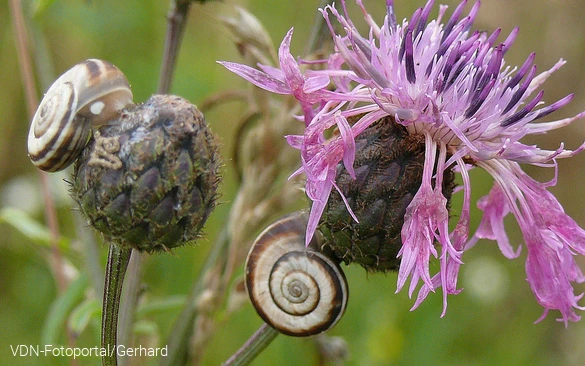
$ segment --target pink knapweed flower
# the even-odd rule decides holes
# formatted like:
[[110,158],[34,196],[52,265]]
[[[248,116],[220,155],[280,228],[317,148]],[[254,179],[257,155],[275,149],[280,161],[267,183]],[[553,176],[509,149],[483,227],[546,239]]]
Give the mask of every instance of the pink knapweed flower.
[[[556,183],[556,159],[571,157],[584,147],[572,151],[562,145],[552,152],[519,141],[527,135],[544,133],[567,125],[584,116],[585,112],[569,118],[547,122],[539,120],[569,103],[572,94],[547,106],[542,106],[543,91],[538,90],[548,77],[566,62],[560,59],[550,70],[537,74],[532,53],[519,68],[507,66],[503,59],[519,32],[516,27],[502,43],[496,43],[500,30],[490,33],[470,30],[479,9],[479,2],[475,3],[467,15],[462,17],[466,1],[459,4],[449,19],[443,24],[447,6],[439,6],[437,19],[428,21],[433,4],[431,0],[401,24],[396,21],[392,0],[386,0],[387,13],[381,26],[376,23],[360,1],[356,0],[369,27],[368,35],[362,36],[347,14],[345,1],[341,0],[343,12],[330,5],[320,10],[331,30],[335,51],[319,63],[319,69],[302,69],[290,51],[292,29],[287,33],[279,48],[279,68],[259,65],[260,70],[236,63],[220,62],[227,68],[254,84],[274,93],[294,95],[302,107],[305,129],[303,135],[286,137],[289,144],[300,151],[302,166],[295,174],[304,173],[306,177],[306,193],[312,201],[306,241],[314,235],[332,190],[336,189],[343,196],[336,181],[336,170],[341,163],[352,177],[356,176],[356,138],[377,121],[389,116],[411,135],[420,135],[425,147],[424,164],[420,187],[406,208],[402,229],[397,291],[401,290],[410,276],[410,296],[422,279],[415,307],[432,291],[442,286],[445,313],[447,294],[458,294],[457,279],[463,252],[471,247],[481,238],[495,240],[506,258],[516,258],[521,252],[510,244],[504,226],[504,218],[511,213],[519,224],[527,250],[526,271],[528,281],[538,301],[545,309],[542,318],[551,310],[559,310],[564,323],[581,319],[574,309],[585,310],[578,302],[582,295],[575,295],[572,283],[584,283],[585,277],[575,261],[576,254],[585,255],[585,231],[565,213],[558,200],[546,189]],[[484,217],[474,235],[470,235],[471,182],[468,171],[478,166],[493,176],[494,183],[490,193],[476,202]],[[454,171],[461,174],[463,202],[457,221],[450,230],[448,205],[442,185],[446,172]],[[555,179],[545,183],[535,181],[522,170],[521,163],[555,168]],[[431,256],[440,258],[440,270],[431,277],[429,266]],[[349,212],[353,215],[351,203],[344,198]],[[336,22],[344,32],[336,33]]]

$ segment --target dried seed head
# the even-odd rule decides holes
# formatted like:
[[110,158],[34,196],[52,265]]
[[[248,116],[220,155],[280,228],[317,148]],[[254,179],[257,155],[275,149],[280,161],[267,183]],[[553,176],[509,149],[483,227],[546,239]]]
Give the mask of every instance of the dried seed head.
[[272,64],[272,59],[276,53],[273,47],[273,43],[269,34],[257,18],[246,10],[236,6],[235,9],[237,15],[233,16],[220,16],[219,18],[231,34],[238,49],[242,56],[249,57],[253,64],[259,62],[267,64]]
[[203,115],[196,107],[180,97],[165,95],[154,95],[142,105],[130,108],[119,117],[98,130],[75,165],[72,192],[91,226],[103,233],[105,239],[123,246],[149,252],[170,249],[196,239],[204,223],[216,204],[220,159],[216,140],[204,121]]

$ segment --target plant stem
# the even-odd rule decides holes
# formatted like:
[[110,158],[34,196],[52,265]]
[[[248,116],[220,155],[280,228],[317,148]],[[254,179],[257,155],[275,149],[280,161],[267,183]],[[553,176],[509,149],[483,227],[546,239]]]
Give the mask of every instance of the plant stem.
[[[327,24],[324,19],[321,13],[317,12],[314,21],[309,38],[309,40],[306,44],[305,54],[310,54],[316,51],[322,47],[325,35],[328,33],[328,29]],[[321,0],[319,6],[320,9],[322,9],[326,6],[332,4],[335,0]]]
[[279,332],[265,323],[246,341],[246,343],[222,365],[225,366],[242,366],[247,365],[260,353],[275,339]]
[[159,79],[157,93],[162,94],[168,93],[172,79],[176,63],[178,52],[184,31],[188,14],[190,8],[191,2],[190,0],[173,0],[171,3],[171,8],[167,16],[167,27],[163,58]]
[[32,68],[32,64],[28,50],[27,33],[22,7],[19,0],[10,0],[9,4],[10,6],[15,34],[15,38],[21,75],[23,83],[27,104],[29,117],[34,116],[38,103],[37,95]]
[[110,246],[105,275],[104,291],[102,313],[102,332],[101,347],[107,350],[107,355],[102,358],[102,365],[106,366],[117,365],[117,357],[116,353],[117,343],[117,333],[118,313],[124,277],[131,255],[132,249],[123,249],[116,245],[112,244]]

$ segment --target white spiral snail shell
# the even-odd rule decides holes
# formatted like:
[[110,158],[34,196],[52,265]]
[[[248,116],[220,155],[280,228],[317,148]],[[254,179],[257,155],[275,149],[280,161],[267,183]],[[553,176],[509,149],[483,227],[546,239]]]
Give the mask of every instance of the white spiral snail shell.
[[342,316],[346,308],[348,296],[348,288],[345,276],[337,263],[319,251],[315,238],[307,248],[304,243],[307,220],[305,214],[297,213],[286,217],[267,227],[255,241],[248,255],[246,266],[246,287],[253,305],[260,316],[270,325],[282,333],[294,336],[308,336],[320,333],[332,327]]
[[31,160],[37,167],[43,170],[52,172],[64,169],[74,161],[85,146],[92,131],[92,126],[99,126],[118,115],[123,108],[132,103],[132,93],[127,79],[119,69],[109,62],[96,59],[90,59],[74,66],[58,78],[47,91],[36,112],[29,131],[28,144],[28,153]]

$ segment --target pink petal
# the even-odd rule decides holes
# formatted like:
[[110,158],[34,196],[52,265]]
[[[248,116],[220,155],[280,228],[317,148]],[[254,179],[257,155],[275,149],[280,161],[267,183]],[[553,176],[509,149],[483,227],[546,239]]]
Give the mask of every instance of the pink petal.
[[277,94],[291,94],[291,89],[283,82],[263,72],[257,70],[246,65],[223,61],[219,61],[217,62],[251,83],[261,88]]

